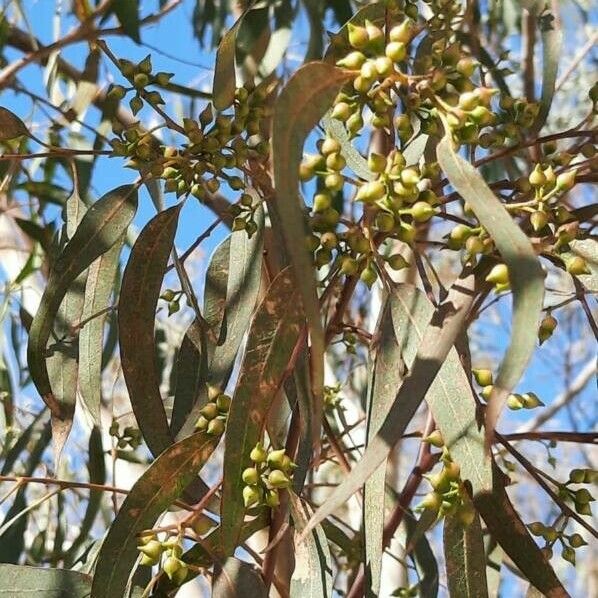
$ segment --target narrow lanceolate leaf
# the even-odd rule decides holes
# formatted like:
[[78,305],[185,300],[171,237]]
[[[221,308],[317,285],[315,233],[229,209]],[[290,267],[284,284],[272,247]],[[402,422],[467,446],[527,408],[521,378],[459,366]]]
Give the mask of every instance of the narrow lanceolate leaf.
[[101,256],[90,266],[85,287],[85,300],[81,319],[85,322],[79,334],[79,391],[84,407],[96,426],[100,427],[101,379],[102,356],[104,337],[104,328],[106,316],[104,312],[108,306],[113,289],[124,239],[124,234],[114,245],[111,249]]
[[0,564],[0,595],[9,598],[13,598],[38,595],[50,598],[87,598],[90,592],[91,584],[91,576],[75,571],[60,569],[54,569],[6,564]]
[[535,134],[539,132],[544,124],[549,113],[552,101],[554,95],[561,53],[563,37],[560,27],[555,26],[555,17],[549,14],[544,17],[540,17],[540,22],[542,42],[542,88],[540,102],[540,109],[537,117],[533,125],[531,133]]
[[273,280],[250,325],[244,359],[228,417],[225,443],[223,481],[221,508],[222,543],[225,554],[231,555],[238,544],[239,537],[243,524],[245,512],[242,493],[243,489],[242,473],[251,463],[249,456],[251,450],[261,438],[267,414],[282,383],[284,374],[300,334],[304,315],[301,304],[296,295],[295,289],[288,267]]
[[23,121],[8,109],[0,106],[0,141],[6,141],[21,136],[30,136],[29,130]]
[[343,505],[365,482],[387,457],[395,444],[404,433],[408,425],[432,384],[463,326],[465,318],[475,295],[475,275],[467,268],[451,288],[445,301],[435,313],[424,333],[408,375],[405,379],[378,433],[370,442],[362,458],[347,477],[327,498],[325,503],[320,506],[310,521],[308,527],[308,531]]
[[150,451],[156,456],[167,448],[173,441],[160,393],[160,376],[157,365],[154,332],[155,314],[164,275],[172,249],[182,203],[158,214],[144,227],[133,247],[123,275],[118,312],[119,340],[122,368],[134,414]]
[[[332,568],[332,560],[327,539],[322,526],[318,525],[304,540],[295,539],[295,567],[291,578],[290,593],[290,598],[331,598],[333,589]],[[297,537],[304,532],[312,512],[294,493],[290,491],[290,503],[291,513]]]
[[233,557],[229,557],[224,563],[220,571],[213,581],[212,592],[212,598],[229,598],[233,596],[245,596],[253,598],[267,598],[268,593],[260,575],[253,566]]
[[[490,463],[484,458],[483,435],[477,428],[475,402],[468,377],[462,365],[456,349],[451,348],[438,374],[432,383],[425,397],[433,416],[453,459],[460,465],[462,479],[470,482],[473,493],[489,490],[492,484],[492,473]],[[393,322],[398,341],[403,351],[403,358],[410,369],[413,365],[417,347],[423,342],[428,324],[434,316],[434,308],[424,293],[409,285],[403,285],[390,299]]]
[[250,240],[244,230],[233,232],[230,238],[228,273],[226,280],[226,303],[223,320],[219,320],[222,314],[217,312],[221,304],[221,298],[213,297],[216,291],[205,298],[211,300],[209,317],[220,332],[218,341],[209,362],[209,382],[216,386],[224,386],[230,375],[240,346],[247,329],[247,324],[256,305],[261,279],[264,213],[261,208],[256,211],[254,218],[259,228]]
[[[71,566],[78,554],[80,549],[89,538],[91,530],[100,509],[104,492],[101,490],[90,490],[86,510],[80,525],[78,534],[69,547],[63,558],[66,566]],[[94,426],[90,434],[88,456],[88,462],[89,482],[93,484],[104,484],[106,480],[106,472],[103,447],[100,429]]]
[[490,493],[481,493],[474,497],[474,503],[489,531],[513,562],[517,563],[518,568],[536,588],[548,598],[565,598],[569,595],[556,576],[550,564],[535,542],[510,501],[501,479],[502,473],[494,465],[494,490]]
[[424,532],[418,537],[416,537],[420,523],[425,523],[424,519],[431,511],[424,511],[418,521],[409,515],[405,519],[407,530],[407,546],[413,546],[413,554],[418,573],[419,583],[419,591],[422,596],[438,596],[439,575],[436,557]]
[[206,273],[203,306],[204,304],[204,311],[203,316],[209,326],[211,339],[214,345],[218,343],[224,318],[226,303],[230,263],[231,236],[228,236],[215,250],[210,260]]
[[197,433],[171,446],[158,457],[134,485],[121,507],[116,518],[112,524],[99,552],[91,594],[91,598],[103,598],[109,596],[123,596],[130,575],[139,553],[137,549],[138,535],[141,531],[152,528],[160,515],[176,500],[180,497],[186,487],[191,483],[213,452],[218,443],[219,437]]
[[[54,323],[52,337],[48,343],[46,364],[51,387],[56,400],[64,412],[74,413],[76,400],[79,364],[77,335],[72,332],[80,321],[83,310],[86,275],[84,271],[70,285],[63,298]],[[66,202],[64,212],[65,225],[62,232],[66,241],[73,237],[87,209],[76,189]],[[52,427],[55,467],[57,469],[61,453],[72,427],[72,417],[63,418],[52,415]]]
[[488,592],[486,576],[486,561],[482,531],[479,517],[477,513],[472,523],[465,527],[455,515],[450,515],[445,518],[444,527],[444,550],[447,578],[450,596],[457,598],[483,598],[488,596]]
[[213,99],[214,107],[218,110],[223,110],[229,107],[234,102],[236,85],[235,60],[237,34],[248,11],[244,11],[231,28],[225,34],[222,38],[218,47],[216,55],[213,85]]
[[[303,301],[311,338],[311,360],[312,385],[316,403],[316,411],[313,423],[318,427],[321,417],[321,401],[323,382],[324,335],[321,321],[315,274],[312,258],[306,243],[308,232],[303,203],[298,192],[298,171],[306,137],[330,107],[339,89],[352,75],[347,72],[324,63],[309,63],[300,68],[290,79],[276,101],[274,110],[272,140],[272,150],[276,197],[269,205],[271,213],[278,222],[284,239],[287,254],[294,271],[297,286]],[[319,438],[319,433],[313,437]]]
[[353,145],[350,140],[345,126],[338,120],[331,117],[329,113],[322,119],[322,123],[328,135],[335,139],[340,143],[342,148],[341,152],[347,163],[348,167],[352,169],[354,173],[365,180],[372,181],[376,176],[369,168],[366,160]]
[[39,393],[50,409],[53,416],[63,420],[72,417],[72,410],[64,407],[55,399],[49,379],[46,363],[46,346],[61,303],[70,285],[83,272],[100,256],[111,248],[128,228],[137,208],[137,191],[132,185],[126,185],[109,192],[88,209],[76,231],[54,262],[39,308],[31,324],[27,353],[30,375]]
[[544,273],[528,238],[513,220],[503,205],[490,189],[478,171],[454,151],[450,134],[445,136],[437,146],[438,161],[452,186],[472,208],[481,225],[488,231],[508,268],[513,297],[513,311],[511,340],[502,362],[486,412],[486,438],[488,447],[501,410],[509,393],[521,378],[534,351],[537,335],[537,325],[542,309],[544,294]]
[[177,434],[188,417],[191,410],[201,396],[207,396],[205,385],[207,378],[205,335],[202,335],[200,325],[195,321],[189,325],[176,356],[176,380],[173,406],[170,427],[173,437]]
[[136,42],[140,44],[139,10],[140,0],[120,0],[112,4],[112,9],[116,15],[126,35],[127,35]]
[[[390,305],[387,300],[382,309],[375,335],[379,339],[374,351],[370,371],[368,387],[368,413],[366,437],[366,444],[376,435],[396,396],[403,377],[401,350],[396,338],[391,315]],[[386,459],[369,478],[364,486],[363,509],[363,525],[365,544],[365,563],[367,595],[377,596],[380,591],[383,545],[383,533],[385,514],[385,493]]]

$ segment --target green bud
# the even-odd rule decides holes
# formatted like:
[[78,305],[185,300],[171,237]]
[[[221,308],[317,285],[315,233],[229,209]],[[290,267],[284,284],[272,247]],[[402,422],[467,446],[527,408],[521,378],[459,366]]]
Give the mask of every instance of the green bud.
[[331,137],[326,137],[328,138],[324,139],[320,147],[320,151],[322,155],[327,156],[334,153],[339,153],[341,150],[341,145],[339,141]]
[[409,267],[408,261],[400,254],[394,254],[387,259],[388,264],[391,269],[397,271]]
[[318,193],[314,196],[313,211],[316,212],[322,212],[326,210],[331,207],[332,201],[332,197],[327,193]]
[[567,272],[575,276],[590,274],[590,271],[587,264],[586,260],[580,256],[575,256],[567,260],[566,264],[566,268]]
[[530,216],[530,221],[532,225],[533,231],[537,232],[541,231],[548,223],[549,218],[546,212],[542,211],[534,211]]
[[574,169],[569,171],[559,174],[556,179],[556,188],[560,191],[567,191],[571,189],[574,185],[577,171]]
[[360,113],[355,112],[347,119],[346,123],[347,129],[351,136],[357,135],[364,125],[363,119]]
[[380,199],[386,195],[386,187],[382,181],[377,180],[375,181],[371,181],[366,183],[360,187],[354,200],[370,204]]
[[326,159],[326,165],[329,170],[336,171],[340,171],[344,169],[346,165],[346,160],[339,152],[335,152],[328,155]]
[[268,484],[273,488],[288,488],[291,482],[290,478],[280,469],[273,469],[268,476]]
[[539,187],[543,186],[546,182],[546,174],[542,171],[541,167],[538,163],[528,178],[530,184],[534,187]]
[[568,537],[569,541],[569,542],[572,548],[578,548],[587,545],[587,543],[580,534],[576,533],[575,533]]
[[422,201],[417,201],[411,209],[411,213],[413,217],[416,222],[425,222],[429,220],[436,213],[434,208],[427,203]]
[[371,288],[376,281],[378,277],[377,273],[372,266],[368,266],[361,272],[360,277],[361,281],[365,283],[368,288]]
[[274,469],[279,469],[283,467],[285,453],[285,449],[277,449],[279,450],[274,450],[269,453],[267,457],[267,462],[270,467]]
[[117,100],[120,100],[124,98],[126,94],[126,91],[124,87],[120,85],[112,85],[109,92],[107,93],[108,97],[113,98]]
[[254,467],[250,467],[245,469],[242,474],[242,479],[245,484],[252,485],[256,485],[259,481],[259,473]]
[[138,70],[142,73],[149,75],[150,74],[152,70],[152,66],[151,57],[152,56],[148,55],[137,65]]
[[385,170],[387,163],[387,159],[384,155],[373,152],[371,152],[368,157],[368,166],[371,171],[375,173],[381,173]]
[[327,249],[335,249],[338,244],[338,240],[336,234],[333,232],[327,232],[323,234],[320,239],[320,242],[323,247]]
[[149,78],[147,74],[141,73],[137,73],[134,77],[133,81],[133,85],[138,89],[141,89],[145,87],[149,82]]
[[435,447],[440,448],[444,446],[444,441],[440,430],[436,429],[429,435],[424,438],[423,437],[423,441]]
[[529,409],[533,409],[540,406],[544,406],[544,404],[534,392],[530,392],[520,395],[524,408]]
[[345,102],[340,102],[335,104],[332,111],[331,116],[336,119],[345,122],[351,117],[352,113],[351,107]]
[[368,33],[366,28],[349,23],[348,26],[348,37],[350,45],[354,48],[358,50],[364,49],[368,45],[369,39]]
[[143,102],[141,98],[137,96],[135,96],[130,99],[129,104],[130,108],[134,115],[136,115],[143,107]]
[[274,489],[271,489],[266,491],[265,501],[267,506],[274,508],[280,505],[280,500],[278,490]]
[[411,187],[416,185],[420,182],[421,178],[416,168],[410,167],[404,169],[401,173],[400,177],[402,182],[404,186]]
[[225,428],[225,422],[221,419],[217,418],[211,420],[208,425],[207,434],[215,436],[220,436],[224,432]]
[[195,428],[201,431],[206,430],[209,424],[209,422],[204,416],[200,416],[197,421],[195,425]]
[[357,51],[353,51],[343,58],[336,63],[338,66],[352,70],[357,70],[363,65],[366,60],[366,56],[361,52]]
[[564,547],[562,548],[561,555],[563,559],[569,562],[573,565],[575,566],[576,562],[575,557],[575,550],[570,547]]
[[407,19],[399,24],[391,28],[389,32],[389,38],[391,42],[400,42],[406,44],[410,41],[413,35],[413,22]]
[[325,176],[324,183],[326,189],[332,192],[340,191],[344,185],[344,178],[341,174],[337,173],[331,173]]
[[569,477],[569,481],[573,483],[579,484],[585,482],[586,472],[586,470],[582,469],[574,469],[570,471]]
[[355,259],[348,256],[343,256],[341,259],[341,265],[340,269],[343,274],[347,276],[352,276],[356,274],[358,270],[358,263]]
[[384,31],[370,21],[365,19],[365,27],[367,34],[368,38],[368,42],[367,47],[377,52],[381,52],[384,47],[385,39]]
[[405,44],[402,42],[392,41],[386,45],[385,52],[386,57],[395,63],[399,63],[406,59],[407,51]]
[[477,64],[471,57],[464,57],[457,62],[456,69],[460,74],[467,78],[471,77],[473,75],[475,68]]
[[255,463],[261,463],[265,462],[267,458],[267,454],[265,449],[262,444],[258,442],[255,447],[251,450],[250,455],[250,459]]
[[493,384],[493,376],[491,371],[487,369],[473,369],[472,372],[477,383],[479,385],[483,387],[488,386]]
[[514,393],[510,393],[507,399],[507,406],[512,410],[517,410],[522,409],[524,405],[520,395]]
[[504,264],[497,264],[491,269],[490,273],[486,276],[485,280],[496,285],[503,285],[509,283],[509,278],[508,267]]
[[528,529],[530,530],[531,534],[537,536],[541,536],[545,533],[546,529],[546,528],[543,523],[539,522],[534,522],[532,523],[527,525]]
[[587,504],[595,500],[587,488],[581,488],[575,492],[575,502],[582,504]]
[[424,498],[416,508],[418,510],[422,510],[426,509],[435,512],[439,511],[443,501],[442,495],[436,492],[433,492],[426,494]]
[[393,215],[389,213],[384,211],[380,211],[376,216],[375,223],[377,229],[382,232],[389,232],[393,230],[395,226],[395,219]]

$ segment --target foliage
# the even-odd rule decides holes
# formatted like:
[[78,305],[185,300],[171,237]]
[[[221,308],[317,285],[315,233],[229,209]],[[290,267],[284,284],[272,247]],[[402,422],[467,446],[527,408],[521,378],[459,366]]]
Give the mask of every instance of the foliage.
[[[593,488],[598,474],[590,456],[567,453],[564,447],[596,444],[591,422],[555,430],[538,429],[565,405],[570,409],[596,371],[593,357],[579,365],[598,332],[592,296],[598,288],[597,210],[589,195],[597,180],[598,86],[585,80],[583,112],[563,123],[552,104],[574,96],[558,91],[591,59],[591,42],[562,73],[568,22],[553,4],[443,0],[212,2],[191,2],[189,30],[213,62],[211,89],[180,83],[182,75],[155,67],[169,55],[165,39],[150,55],[139,55],[153,24],[166,23],[184,8],[180,0],[151,3],[72,1],[66,20],[73,28],[47,46],[36,40],[27,3],[14,3],[2,13],[0,84],[8,100],[0,107],[2,275],[0,394],[2,400],[0,588],[14,596],[33,591],[70,596],[174,596],[182,586],[217,596],[437,596],[496,596],[501,580],[510,596],[525,587],[549,597],[572,596],[579,586],[569,567],[591,562]],[[558,377],[554,348],[567,356],[563,394],[532,380],[539,359]],[[83,71],[68,62],[68,48],[79,43],[88,49]],[[34,93],[30,65],[42,68],[46,87]],[[34,111],[14,108],[9,90],[28,100]],[[115,51],[114,35],[127,38],[130,54]],[[517,495],[521,485],[534,495],[534,506]],[[499,318],[511,320],[509,335],[496,326]],[[510,57],[521,50],[521,67]],[[126,181],[111,188],[105,179]]]

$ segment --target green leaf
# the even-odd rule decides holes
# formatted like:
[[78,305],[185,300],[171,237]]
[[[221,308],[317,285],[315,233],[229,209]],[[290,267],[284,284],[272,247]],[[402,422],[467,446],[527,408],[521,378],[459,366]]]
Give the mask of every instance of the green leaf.
[[123,29],[125,34],[138,44],[141,43],[140,34],[139,11],[139,0],[119,0],[111,4],[111,9],[117,17]]
[[[475,276],[467,267],[451,288],[445,301],[436,312],[425,330],[409,373],[405,379],[377,435],[372,439],[363,456],[343,482],[328,496],[326,502],[320,506],[310,521],[308,527],[308,531],[342,505],[356,492],[387,457],[395,444],[404,433],[408,425],[435,379],[463,326],[465,318],[475,296]],[[475,421],[464,420],[469,429],[475,429]],[[461,405],[466,409],[467,401],[463,400]],[[447,438],[452,438],[452,434],[447,434]],[[404,359],[409,367],[409,360]],[[474,478],[472,485],[478,481]]]
[[176,500],[180,497],[184,490],[195,478],[213,452],[219,441],[219,437],[209,436],[203,433],[197,433],[171,446],[161,454],[157,458],[136,482],[123,503],[100,549],[92,587],[91,598],[103,598],[109,596],[123,596],[128,580],[138,556],[137,543],[137,534],[144,530],[152,528],[159,516]]
[[490,533],[530,582],[548,598],[563,598],[569,595],[558,579],[549,563],[535,542],[510,501],[502,481],[502,472],[494,464],[493,473],[494,477],[493,492],[483,492],[474,497],[474,504],[482,517]]
[[[485,459],[483,447],[483,435],[478,429],[476,418],[476,405],[469,381],[456,349],[451,348],[435,379],[430,386],[425,397],[452,457],[460,466],[462,479],[470,482],[474,494],[490,489],[492,483],[492,472],[489,462]],[[427,325],[435,319],[434,308],[424,293],[409,285],[402,285],[397,292],[390,297],[391,308],[395,333],[403,352],[403,358],[409,368],[413,367],[417,346],[421,348],[428,333]]]
[[537,134],[545,123],[550,110],[554,94],[560,59],[562,51],[562,44],[563,38],[560,26],[556,28],[553,23],[555,17],[551,13],[540,17],[542,45],[542,88],[540,102],[540,109],[537,117],[532,127],[531,134]]
[[[230,238],[228,273],[226,280],[226,304],[222,318],[221,306],[222,297],[215,297],[218,292],[215,288],[212,293],[205,298],[208,310],[209,324],[214,324],[219,333],[219,339],[209,360],[209,382],[216,386],[224,386],[230,375],[240,346],[247,329],[247,324],[255,308],[261,281],[264,213],[261,208],[253,215],[259,230],[249,239],[245,230],[233,232]],[[218,284],[212,270],[209,274],[211,279]],[[223,255],[213,264],[214,269],[218,266]]]
[[243,12],[234,24],[225,34],[221,40],[217,50],[215,63],[213,84],[212,88],[213,92],[213,101],[214,107],[218,110],[223,110],[231,106],[235,97],[236,82],[235,63],[235,59],[237,35],[245,17],[250,9]]
[[296,295],[296,290],[287,267],[273,280],[250,325],[245,355],[228,417],[225,441],[221,514],[222,544],[225,554],[231,555],[238,544],[245,513],[242,494],[243,486],[242,471],[251,465],[249,453],[261,438],[264,422],[283,381],[283,377],[300,334],[304,317],[301,304]]
[[446,570],[450,597],[461,598],[483,598],[488,596],[488,592],[486,576],[486,562],[482,531],[479,517],[477,513],[472,523],[465,527],[455,515],[448,515],[444,522],[444,552],[446,563]]
[[480,223],[489,233],[508,268],[513,297],[513,311],[511,340],[502,362],[486,412],[486,432],[487,446],[491,439],[499,416],[508,395],[520,379],[534,351],[537,338],[537,327],[543,304],[545,275],[529,239],[518,226],[475,168],[454,151],[450,133],[440,141],[437,147],[438,161],[452,186],[471,207]]
[[170,425],[171,432],[174,437],[188,418],[191,410],[198,400],[197,407],[202,407],[207,399],[207,392],[205,386],[207,375],[205,362],[206,344],[202,337],[201,330],[196,320],[189,325],[176,356],[176,381],[173,407]]
[[110,297],[114,288],[116,275],[119,265],[119,260],[125,238],[124,234],[109,250],[92,263],[89,269],[85,289],[85,295],[83,311],[81,318],[85,323],[79,332],[79,391],[83,405],[89,415],[96,426],[101,427],[100,415],[101,393],[101,380],[102,358],[106,313],[102,313],[108,306]]
[[434,553],[423,531],[418,537],[420,522],[424,528],[428,526],[426,520],[431,514],[431,519],[436,517],[429,511],[424,511],[417,522],[411,515],[405,518],[407,530],[407,546],[413,545],[413,554],[418,573],[419,583],[419,591],[422,596],[438,596],[439,574],[437,561]]
[[247,596],[253,598],[267,598],[268,593],[261,577],[254,567],[234,557],[227,558],[217,576],[215,577],[212,588],[212,598],[228,598],[232,596]]
[[182,203],[157,214],[144,227],[132,248],[130,256],[123,274],[118,311],[119,341],[123,374],[137,423],[152,454],[156,456],[173,443],[160,391],[160,375],[156,362],[156,352],[154,328],[155,315],[163,279],[172,249]]
[[30,374],[33,382],[44,401],[49,407],[54,417],[64,420],[72,419],[72,411],[58,403],[51,388],[46,363],[46,346],[61,303],[71,283],[101,255],[110,249],[127,229],[135,213],[137,205],[137,191],[132,185],[126,185],[109,192],[89,208],[76,231],[57,258],[49,275],[47,285],[41,300],[39,308],[31,324],[27,354]]
[[[290,591],[290,598],[328,598],[332,596],[333,590],[332,567],[332,560],[326,536],[321,526],[319,525],[303,539],[295,538],[295,567],[291,578]],[[311,509],[296,496],[293,492],[289,492],[291,514],[297,535],[304,534],[309,518],[312,514]]]
[[91,577],[82,573],[75,571],[5,564],[0,564],[0,595],[7,598],[20,598],[30,595],[37,595],[49,598],[88,598],[91,586]]
[[[229,273],[229,269],[231,265],[230,254],[231,242],[232,236],[228,236],[215,250],[210,260],[206,273],[204,296],[204,318],[209,326],[214,345],[218,343],[225,314]],[[260,230],[257,234],[261,234]]]
[[30,137],[31,135],[27,127],[23,121],[8,109],[0,106],[0,141],[5,141],[13,139],[17,137],[24,136]]
[[[49,380],[55,398],[65,412],[74,413],[75,408],[79,365],[78,360],[78,338],[72,332],[80,321],[83,310],[85,284],[87,275],[84,271],[70,285],[63,298],[54,322],[53,335],[47,346],[47,358],[46,362]],[[63,239],[68,240],[73,238],[87,208],[75,190],[65,204],[64,214],[65,224],[63,228]],[[54,441],[55,470],[57,470],[61,453],[72,426],[72,417],[62,419],[52,414],[52,433]]]
[[[91,530],[101,506],[104,493],[102,490],[90,490],[87,506],[79,527],[79,531],[77,536],[73,541],[63,557],[66,566],[72,566],[73,563],[82,545],[89,540]],[[89,440],[88,451],[88,464],[89,482],[95,484],[103,485],[106,481],[106,473],[103,446],[100,429],[95,426],[91,431]]]
[[313,438],[319,438],[319,428],[321,417],[321,400],[323,381],[324,338],[313,261],[306,243],[308,232],[303,203],[298,194],[298,171],[306,137],[330,107],[340,87],[350,78],[351,74],[324,63],[309,63],[300,68],[289,80],[276,101],[274,110],[272,140],[273,166],[277,201],[270,200],[268,206],[275,225],[282,233],[288,258],[293,268],[296,284],[301,296],[305,310],[311,339],[311,351],[310,360],[312,379],[312,388],[316,402],[314,425],[319,427]]
[[[395,335],[389,301],[384,302],[374,336],[378,341],[371,355],[367,397],[368,412],[367,417],[366,446],[378,432],[394,400],[403,378],[403,370],[401,350]],[[366,586],[368,595],[378,596],[380,588],[383,548],[383,534],[385,515],[385,492],[386,460],[374,471],[365,484],[363,500],[363,526],[365,541],[365,558]]]
[[332,118],[328,112],[321,121],[328,135],[335,139],[340,143],[342,148],[341,152],[347,163],[354,173],[365,180],[371,181],[375,179],[376,175],[372,173],[368,166],[367,161],[352,144],[346,129],[344,125],[337,119]]

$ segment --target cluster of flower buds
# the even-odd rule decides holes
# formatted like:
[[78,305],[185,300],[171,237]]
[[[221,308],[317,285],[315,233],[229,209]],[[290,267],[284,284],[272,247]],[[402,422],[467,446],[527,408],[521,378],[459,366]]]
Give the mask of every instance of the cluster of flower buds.
[[231,397],[223,393],[220,389],[210,386],[208,388],[208,401],[200,411],[200,416],[195,424],[195,428],[200,431],[204,431],[210,435],[219,436],[223,434],[225,430],[227,417],[231,402]]
[[142,441],[142,435],[140,429],[130,426],[125,426],[121,433],[119,424],[117,420],[113,420],[109,429],[109,434],[117,440],[117,447],[123,449],[128,446],[134,450],[139,447]]
[[180,310],[180,299],[183,293],[181,290],[177,291],[170,289],[166,289],[159,297],[168,303],[168,316],[172,315]]
[[161,542],[155,534],[152,533],[141,536],[139,539],[138,549],[141,554],[140,565],[153,566],[160,564],[160,568],[175,585],[179,586],[183,584],[188,575],[188,565],[180,558],[183,552],[183,548],[181,542],[181,538],[177,536],[171,536]]
[[441,461],[442,467],[440,471],[434,474],[424,476],[430,483],[432,491],[427,494],[416,508],[418,510],[429,510],[437,514],[438,519],[448,515],[455,515],[464,526],[470,525],[475,517],[475,509],[471,500],[460,477],[460,466],[452,460],[448,450],[444,445],[444,441],[438,429],[424,439],[425,442],[442,449]]
[[264,504],[272,508],[277,507],[280,503],[279,491],[290,487],[292,482],[292,473],[297,466],[283,449],[273,450],[266,450],[262,443],[258,443],[250,452],[250,458],[254,465],[243,470],[242,479],[245,485],[243,489],[243,496],[244,504],[248,508]]
[[588,544],[579,533],[566,534],[563,529],[558,529],[554,526],[548,526],[538,521],[528,524],[527,527],[532,535],[543,538],[545,542],[542,551],[548,559],[552,558],[555,545],[557,541],[561,544],[561,557],[575,566],[576,558],[575,550]]
[[136,64],[126,59],[119,59],[118,63],[121,72],[131,85],[127,87],[115,84],[110,86],[108,93],[108,97],[121,101],[130,91],[134,91],[135,95],[130,99],[129,104],[134,116],[143,108],[143,100],[154,106],[162,105],[165,103],[162,97],[158,91],[147,91],[146,88],[152,85],[157,85],[161,87],[167,86],[174,73],[159,72],[154,75],[152,73],[152,64],[150,54],[143,59],[143,60]]
[[594,484],[598,483],[598,471],[587,468],[577,468],[570,471],[569,477],[568,481],[559,487],[559,497],[566,501],[573,502],[576,512],[582,515],[592,516],[590,503],[596,500],[587,488],[574,489],[569,486],[573,485]]
[[[510,393],[507,399],[507,405],[511,410],[528,409],[533,409],[537,407],[544,406],[544,404],[534,392],[527,392],[522,394]],[[487,369],[473,369],[472,372],[476,382],[481,388],[480,395],[486,402],[490,398],[493,388],[493,375],[491,371]]]
[[324,408],[327,412],[331,412],[338,409],[343,410],[343,407],[341,406],[342,396],[340,396],[341,390],[341,385],[342,384],[338,383],[332,386],[324,386]]

